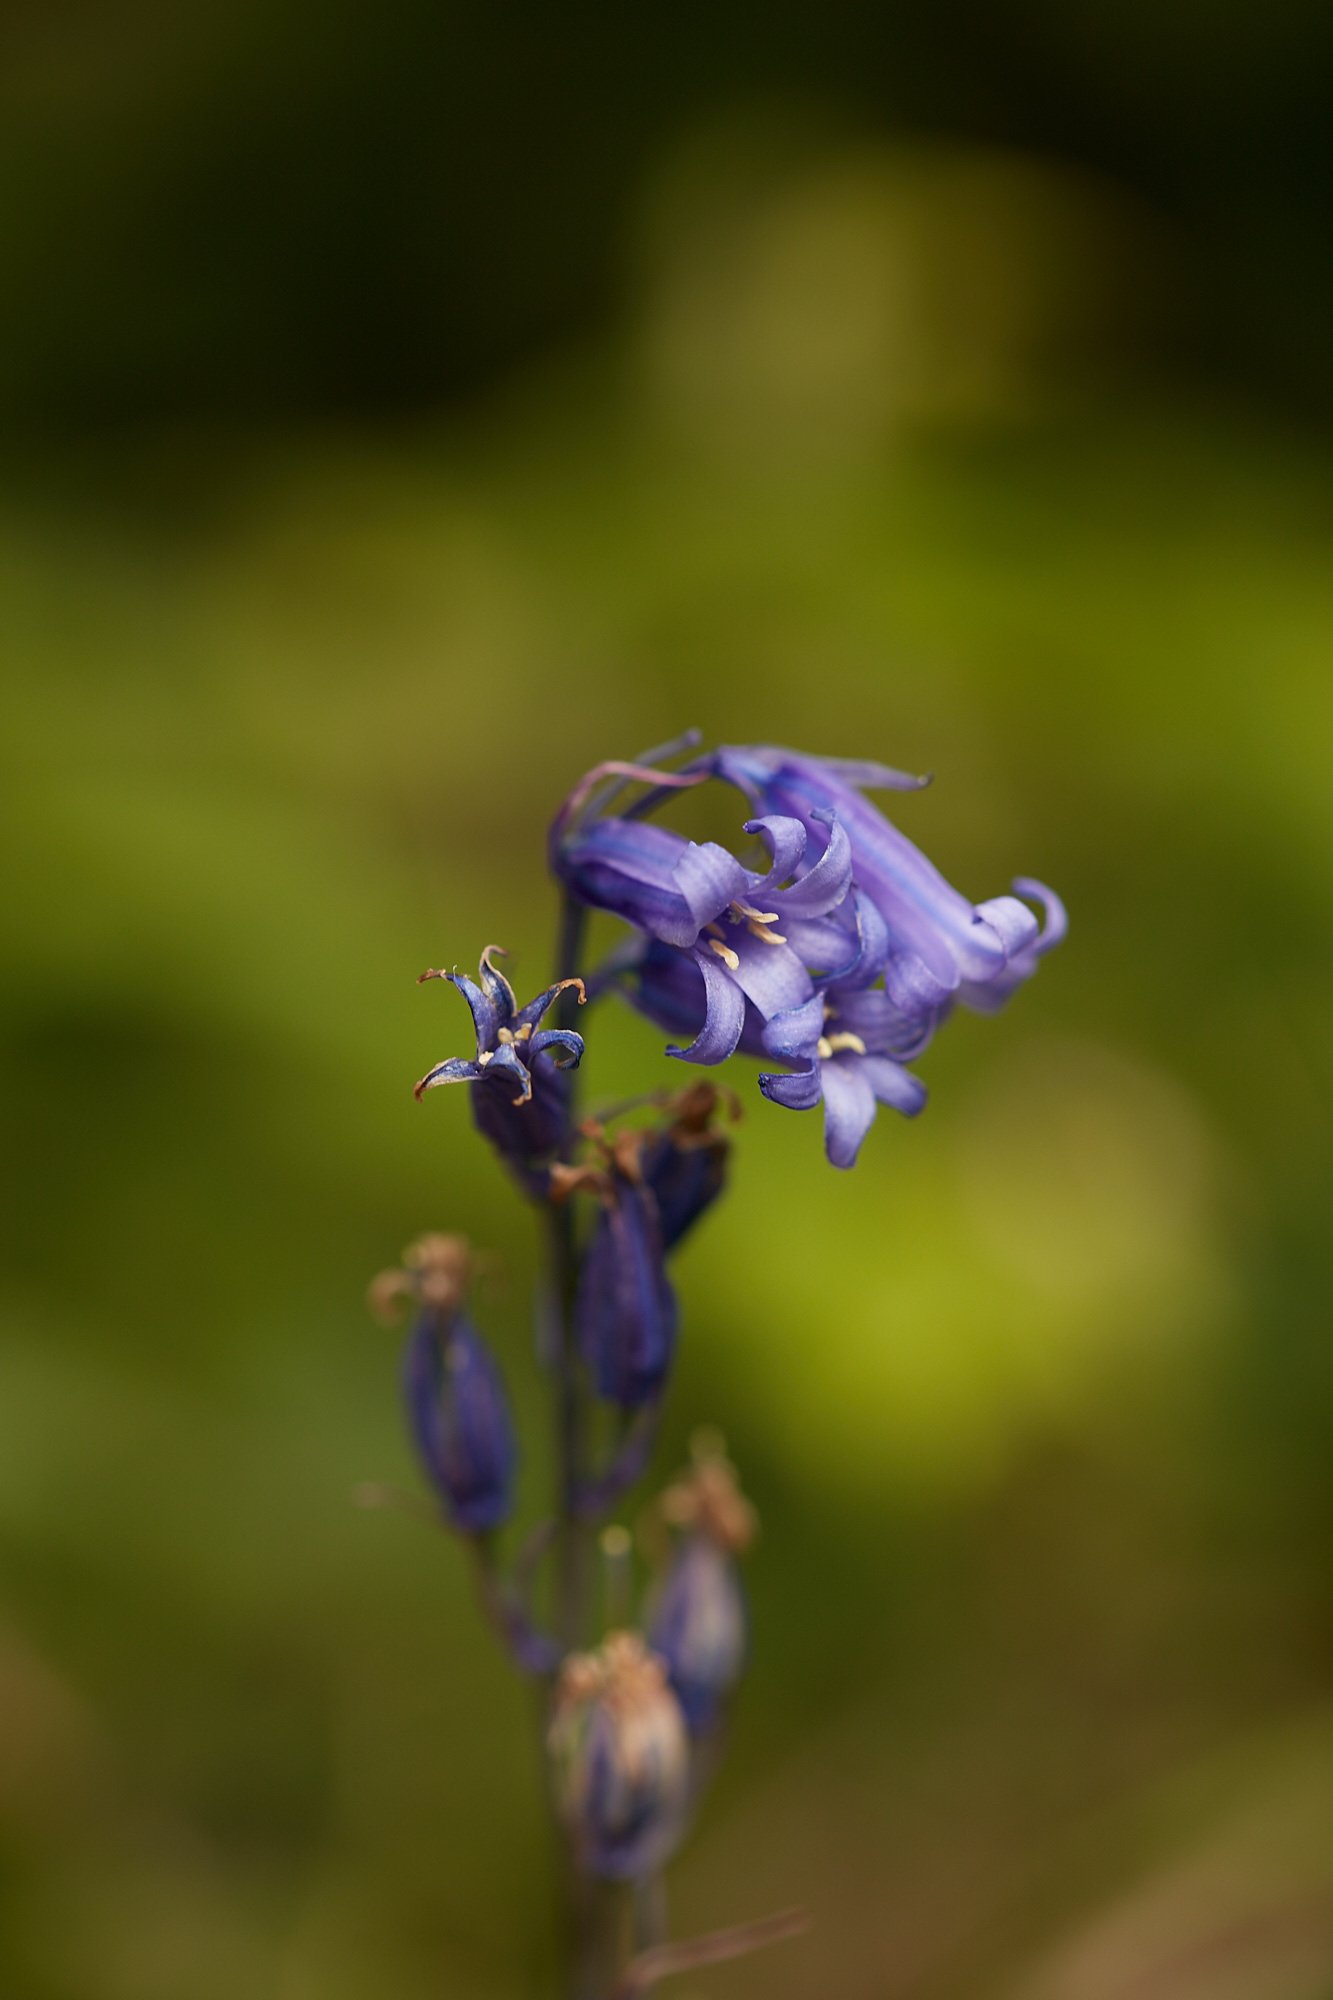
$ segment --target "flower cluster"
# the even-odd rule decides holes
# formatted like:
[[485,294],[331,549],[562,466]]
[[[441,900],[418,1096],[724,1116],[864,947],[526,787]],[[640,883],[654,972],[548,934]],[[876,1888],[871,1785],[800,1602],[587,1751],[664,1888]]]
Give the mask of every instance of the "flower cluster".
[[[770,747],[724,747],[698,760],[671,782],[721,780],[741,790],[756,811],[743,828],[767,847],[767,868],[752,870],[715,842],[696,843],[634,812],[607,813],[586,779],[559,814],[552,830],[552,863],[573,897],[627,920],[641,940],[625,980],[635,1006],[677,1038],[667,1053],[686,1061],[715,1066],[739,1051],[782,1066],[760,1074],[760,1088],[773,1102],[798,1110],[824,1103],[827,1155],[836,1166],[851,1167],[881,1102],[911,1117],[925,1105],[925,1087],[909,1068],[957,1003],[985,1013],[1001,1005],[1066,931],[1063,907],[1052,891],[1029,879],[1015,881],[1015,893],[972,905],[862,793],[867,789],[913,789],[923,782],[877,764],[817,758]],[[1043,923],[1020,896],[1042,906]]]
[[[423,1236],[371,1290],[383,1316],[406,1304],[413,1314],[403,1369],[408,1426],[443,1524],[466,1539],[483,1608],[518,1668],[546,1683],[548,1773],[574,1876],[634,1883],[641,1934],[662,1908],[654,1880],[683,1834],[715,1764],[728,1708],[746,1661],[749,1625],[739,1563],[755,1537],[757,1520],[716,1437],[700,1435],[692,1461],[642,1517],[641,1546],[656,1574],[636,1590],[633,1537],[609,1516],[650,1467],[679,1335],[675,1254],[725,1188],[737,1099],[707,1078],[580,1119],[574,1077],[586,1050],[573,1010],[616,986],[671,1038],[671,1056],[711,1070],[737,1056],[757,1058],[763,1095],[793,1110],[823,1105],[827,1155],[837,1167],[851,1167],[881,1103],[914,1116],[926,1093],[912,1066],[956,1007],[993,1012],[1065,934],[1065,912],[1053,892],[1022,878],[1010,894],[971,904],[864,795],[922,783],[883,767],[758,746],[721,747],[672,772],[654,762],[682,751],[680,744],[635,763],[597,766],[567,799],[551,826],[550,864],[564,892],[560,976],[523,1007],[486,947],[476,976],[431,969],[460,992],[472,1013],[476,1052],[439,1061],[415,1086],[418,1099],[445,1083],[468,1083],[473,1118],[539,1216],[546,1245],[539,1354],[550,1375],[555,1512],[510,1551],[517,1444],[499,1367],[464,1308],[474,1260],[459,1236]],[[652,819],[669,796],[709,782],[737,789],[748,802],[749,863],[712,840],[696,842]],[[571,1901],[580,1964],[608,1968],[616,1953],[597,1932],[616,1899],[579,1892]],[[631,936],[587,982],[575,975],[588,910],[623,919]],[[657,1944],[626,1971],[619,1992],[693,1961]],[[600,1526],[606,1618],[598,1620],[589,1557]],[[736,1950],[756,1941],[746,1928],[729,1935]]]

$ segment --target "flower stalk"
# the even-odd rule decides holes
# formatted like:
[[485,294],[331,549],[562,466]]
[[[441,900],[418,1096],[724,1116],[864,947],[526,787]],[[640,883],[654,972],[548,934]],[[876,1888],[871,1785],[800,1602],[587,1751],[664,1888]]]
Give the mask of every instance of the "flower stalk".
[[[640,1549],[614,1512],[652,1467],[683,1317],[673,1270],[677,1249],[724,1194],[739,1100],[708,1073],[756,1058],[761,1095],[792,1111],[823,1105],[826,1155],[840,1169],[854,1165],[881,1103],[914,1117],[926,1094],[914,1067],[956,1007],[996,1012],[1065,933],[1064,910],[1051,890],[1022,877],[1011,894],[973,905],[864,796],[868,790],[914,788],[923,782],[873,764],[822,759],[766,746],[719,748],[672,772],[662,762],[697,747],[694,734],[637,760],[603,762],[582,778],[553,818],[548,853],[562,898],[552,984],[521,1006],[488,945],[475,977],[435,968],[421,978],[453,985],[471,1013],[476,1050],[439,1061],[416,1084],[418,1099],[446,1084],[467,1084],[474,1123],[538,1216],[544,1247],[539,1350],[550,1380],[552,1511],[507,1562],[520,1459],[500,1361],[468,1305],[475,1258],[458,1236],[423,1236],[371,1289],[379,1316],[411,1315],[403,1375],[408,1423],[433,1499],[408,1504],[467,1545],[481,1607],[514,1665],[540,1688],[543,1760],[561,1844],[571,2000],[632,2000],[672,1974],[741,1955],[804,1927],[796,1911],[680,1943],[669,1939],[665,1871],[706,1795],[750,1649],[741,1567],[758,1522],[716,1433],[697,1437],[693,1460],[644,1515]],[[586,1006],[615,991],[672,1037],[665,1053],[705,1072],[681,1091],[647,1093],[581,1121],[577,1098]],[[747,799],[746,856],[666,830],[652,816],[664,801],[705,783],[729,784]],[[597,908],[621,919],[629,934],[600,969],[584,965],[588,913]]]

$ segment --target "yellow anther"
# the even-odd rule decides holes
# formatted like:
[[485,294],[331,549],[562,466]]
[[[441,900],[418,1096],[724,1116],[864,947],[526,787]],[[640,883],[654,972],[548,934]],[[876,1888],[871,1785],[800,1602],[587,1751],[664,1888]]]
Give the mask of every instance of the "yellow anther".
[[734,972],[739,970],[740,962],[739,957],[736,952],[719,939],[710,939],[710,949]]
[[786,937],[767,928],[779,920],[779,912],[764,912],[739,899],[734,899],[730,907],[737,917],[745,921],[750,934],[765,943],[781,945],[787,942]]
[[478,1051],[477,1060],[480,1065],[484,1066],[490,1063],[495,1052],[494,1051]]
[[867,1051],[863,1040],[853,1032],[837,1032],[831,1036],[821,1038],[817,1046],[817,1052],[822,1059],[827,1059],[840,1050],[846,1050],[859,1055],[865,1055]]

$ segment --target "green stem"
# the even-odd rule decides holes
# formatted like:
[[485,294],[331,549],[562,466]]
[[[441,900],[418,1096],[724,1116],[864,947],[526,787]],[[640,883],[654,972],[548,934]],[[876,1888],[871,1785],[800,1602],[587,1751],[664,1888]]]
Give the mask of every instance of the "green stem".
[[[572,1313],[579,1269],[573,1215],[569,1204],[547,1207],[549,1285],[556,1322],[553,1328],[554,1404],[557,1539],[556,1560],[556,1628],[563,1644],[575,1648],[584,1638],[590,1577],[589,1532],[578,1519],[577,1499],[586,1453],[586,1414],[582,1395]],[[578,976],[586,925],[586,911],[567,895],[563,900],[557,945],[555,975],[558,980]],[[577,1132],[577,1072],[571,1073],[561,1157],[569,1159]],[[570,1027],[579,1007],[572,990],[559,997],[556,1017],[558,1026]]]
[[[573,1314],[578,1275],[578,1250],[570,1205],[547,1203],[545,1211],[548,1298],[552,1318],[547,1341],[553,1375],[552,1415],[555,1474],[554,1596],[553,1617],[559,1642],[567,1650],[577,1649],[585,1640],[592,1578],[592,1543],[589,1529],[578,1517],[577,1503],[587,1448],[587,1416],[580,1377]],[[611,1949],[611,1927],[599,1887],[579,1874],[568,1844],[563,1842],[560,1858],[567,1958],[565,1986],[571,2000],[602,2000],[615,1975]],[[563,900],[556,952],[555,978],[578,977],[587,913],[567,895]],[[567,1161],[572,1154],[577,1130],[577,1074],[572,1074],[560,1154]],[[555,1019],[559,1027],[573,1026],[578,1004],[572,991],[560,995]]]

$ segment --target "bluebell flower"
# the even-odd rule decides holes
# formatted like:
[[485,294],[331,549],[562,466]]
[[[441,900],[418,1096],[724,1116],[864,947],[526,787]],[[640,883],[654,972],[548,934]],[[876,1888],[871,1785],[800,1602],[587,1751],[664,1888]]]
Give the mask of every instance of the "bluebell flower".
[[[711,1066],[741,1052],[777,1066],[761,1071],[760,1087],[771,1100],[797,1110],[824,1104],[826,1148],[836,1166],[851,1166],[881,1102],[913,1116],[925,1105],[925,1088],[908,1068],[958,1003],[986,1013],[1000,1006],[1066,932],[1064,908],[1051,890],[1026,878],[1013,883],[1016,893],[973,905],[862,794],[864,788],[912,788],[926,782],[872,763],[817,758],[758,745],[724,748],[659,781],[663,786],[720,778],[740,788],[759,811],[746,830],[763,835],[773,858],[766,874],[750,873],[722,847],[690,842],[643,819],[665,794],[654,789],[623,817],[598,816],[590,778],[557,817],[553,862],[574,895],[623,916],[641,935],[638,951],[617,968],[633,1005],[676,1037],[668,1054]],[[652,786],[656,774],[640,767],[616,767]],[[1041,905],[1043,923],[1020,897]]]
[[718,1452],[705,1450],[692,1468],[662,1495],[661,1514],[680,1533],[651,1607],[647,1627],[650,1646],[663,1658],[692,1736],[705,1735],[717,1720],[744,1667],[748,1635],[748,1617],[737,1561],[753,1540],[757,1524],[753,1510],[741,1495],[732,1467]]
[[432,969],[420,975],[420,981],[443,979],[455,986],[467,1001],[475,1027],[476,1055],[472,1058],[450,1058],[436,1065],[414,1086],[417,1099],[439,1085],[464,1082],[478,1086],[472,1093],[473,1115],[479,1130],[522,1177],[530,1179],[558,1152],[565,1135],[569,1079],[562,1073],[578,1066],[584,1052],[584,1038],[569,1029],[540,1029],[540,1023],[561,992],[576,989],[580,1003],[586,998],[581,979],[559,979],[521,1009],[506,978],[490,963],[499,946],[483,950],[477,983],[461,973]]
[[772,1101],[788,1108],[806,1110],[823,1102],[826,1153],[832,1165],[842,1168],[852,1167],[881,1103],[910,1118],[922,1111],[928,1098],[925,1084],[904,1065],[907,1059],[919,1053],[931,1033],[931,1024],[901,1014],[884,990],[829,987],[824,994],[824,1030],[815,1045],[814,1060],[787,1072],[761,1072],[760,1090]]
[[[766,1022],[749,1003],[736,1050],[761,1059],[783,1058],[793,1066],[781,1071],[760,1070],[759,1087],[770,1100],[791,1109],[810,1109],[824,1103],[826,1149],[833,1165],[851,1167],[880,1102],[914,1117],[926,1104],[926,1086],[905,1066],[928,1042],[933,1023],[898,1008],[883,989],[833,983],[818,992],[811,980],[808,999],[789,1014],[779,1013]],[[633,1004],[668,1032],[686,1036],[700,1033],[707,1005],[702,980],[692,960],[654,942],[628,976],[627,989]]]
[[853,881],[875,907],[889,934],[886,987],[896,1004],[933,1027],[956,1000],[979,1011],[993,1011],[1035,969],[1038,959],[1066,935],[1066,916],[1059,898],[1042,884],[1023,877],[1013,887],[1043,906],[1044,925],[1016,894],[974,904],[958,892],[908,838],[863,796],[864,789],[913,789],[926,782],[875,763],[819,758],[770,746],[721,748],[707,759],[708,769],[734,784],[765,812],[791,815],[812,828],[834,812],[851,840]]
[[601,1880],[632,1880],[659,1868],[682,1833],[688,1799],[689,1751],[686,1725],[663,1663],[635,1633],[612,1632],[597,1650],[568,1657],[557,1682],[547,1740],[557,1807],[582,1872]]
[[404,1254],[403,1268],[381,1274],[371,1287],[371,1304],[380,1316],[389,1320],[404,1301],[416,1310],[404,1358],[403,1380],[409,1427],[425,1470],[449,1522],[464,1534],[481,1535],[499,1526],[509,1516],[516,1452],[513,1426],[498,1365],[461,1308],[473,1267],[469,1244],[457,1235],[431,1234],[418,1239]]
[[[750,871],[718,843],[697,843],[641,819],[606,817],[567,829],[552,845],[553,865],[571,893],[586,904],[619,915],[650,940],[687,955],[703,993],[703,1015],[688,1047],[673,1046],[667,1053],[691,1062],[715,1066],[736,1052],[749,1011],[763,1024],[782,1016],[783,1027],[765,1042],[766,1052],[779,1057],[816,1036],[819,1016],[814,986],[802,952],[821,947],[836,934],[825,920],[846,903],[850,881],[850,843],[833,815],[813,817],[809,828],[792,816],[764,815],[747,822],[744,830],[767,843],[772,858],[766,871]],[[836,948],[850,959],[858,956],[854,929],[836,935]]]

